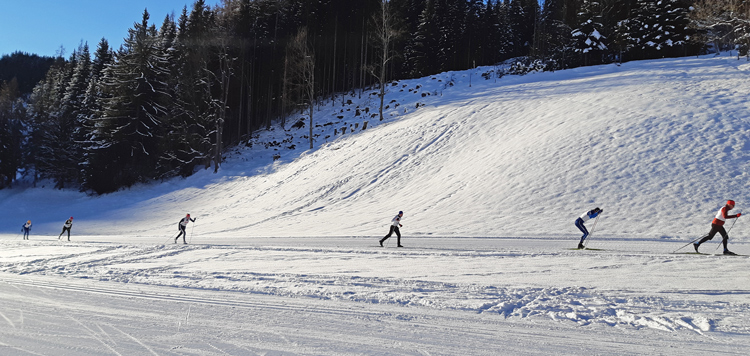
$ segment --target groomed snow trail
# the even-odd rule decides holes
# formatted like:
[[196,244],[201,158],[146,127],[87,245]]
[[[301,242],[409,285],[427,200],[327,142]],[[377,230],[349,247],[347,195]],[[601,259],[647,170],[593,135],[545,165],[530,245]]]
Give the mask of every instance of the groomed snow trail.
[[[0,317],[0,346],[10,354],[176,354],[217,355],[290,354],[409,354],[452,355],[466,353],[489,355],[510,352],[514,354],[655,354],[672,355],[697,352],[708,354],[742,354],[750,344],[750,324],[747,317],[749,291],[733,269],[750,260],[746,257],[732,257],[671,254],[677,243],[644,241],[598,240],[601,251],[569,250],[575,240],[444,238],[404,238],[404,249],[375,247],[377,238],[268,238],[238,246],[227,245],[231,238],[217,239],[213,244],[153,245],[135,237],[132,244],[107,243],[104,237],[88,236],[88,243],[60,243],[51,239],[39,241],[2,241],[0,252]],[[748,249],[749,245],[737,244],[737,249]]]

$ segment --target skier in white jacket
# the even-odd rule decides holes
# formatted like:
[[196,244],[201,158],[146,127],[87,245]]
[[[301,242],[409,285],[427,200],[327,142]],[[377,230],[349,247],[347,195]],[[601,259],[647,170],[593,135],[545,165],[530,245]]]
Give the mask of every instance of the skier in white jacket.
[[381,247],[383,246],[383,242],[391,236],[395,232],[397,236],[397,247],[403,247],[400,242],[401,235],[399,229],[401,226],[400,221],[403,216],[403,211],[399,211],[399,212],[392,220],[390,227],[389,233],[379,241]]
[[186,239],[187,234],[186,231],[186,227],[189,221],[195,222],[196,218],[191,219],[190,214],[187,214],[185,218],[181,219],[181,220],[178,224],[178,229],[180,232],[175,239],[174,243],[175,242],[176,244],[180,236],[182,236],[183,240],[183,244],[187,244]]

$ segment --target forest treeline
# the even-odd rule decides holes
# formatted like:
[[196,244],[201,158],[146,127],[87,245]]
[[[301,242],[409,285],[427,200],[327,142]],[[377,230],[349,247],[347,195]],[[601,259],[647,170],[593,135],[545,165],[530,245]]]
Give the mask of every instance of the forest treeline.
[[[694,55],[710,50],[732,49],[745,56],[750,45],[750,6],[745,1],[713,0],[545,0],[541,5],[535,0],[225,0],[214,8],[199,0],[179,13],[154,21],[146,10],[128,31],[120,48],[112,48],[104,38],[92,49],[82,43],[68,58],[23,57],[17,64],[18,54],[0,58],[0,188],[11,186],[16,179],[51,180],[57,186],[102,194],[139,183],[179,176],[188,176],[200,168],[218,169],[226,147],[245,143],[252,133],[276,123],[286,128],[285,117],[294,112],[308,119],[312,128],[314,106],[326,99],[376,87],[383,98],[389,81],[500,63],[512,59],[515,73],[533,70],[558,70],[572,67],[642,59]],[[18,75],[9,79],[8,68]],[[35,77],[35,83],[20,82]],[[313,148],[314,136],[308,137]]]

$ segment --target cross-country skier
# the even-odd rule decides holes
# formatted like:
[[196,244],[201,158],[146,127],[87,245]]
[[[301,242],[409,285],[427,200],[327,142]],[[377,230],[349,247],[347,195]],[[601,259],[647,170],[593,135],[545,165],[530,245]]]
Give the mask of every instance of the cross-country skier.
[[192,219],[190,218],[190,214],[187,214],[186,217],[181,220],[178,225],[178,228],[180,232],[175,239],[175,243],[174,241],[175,244],[181,235],[183,238],[183,243],[187,245],[186,238],[187,234],[186,233],[186,227],[189,221],[195,222],[196,218]]
[[68,237],[68,241],[70,241],[70,233],[72,225],[73,219],[73,217],[70,217],[69,219],[65,221],[62,231],[58,238],[59,240],[61,237],[66,231],[67,229]]
[[735,215],[728,215],[729,210],[734,209],[735,203],[733,200],[728,200],[725,206],[722,207],[717,213],[712,222],[710,232],[698,242],[694,244],[695,251],[698,252],[699,247],[702,243],[712,239],[717,233],[721,234],[723,241],[722,241],[724,249],[723,254],[728,255],[736,255],[727,249],[728,238],[729,238],[727,233],[723,226],[726,220],[726,219],[737,218],[741,216],[741,212]]
[[32,224],[30,220],[29,220],[25,223],[27,224],[22,225],[23,238],[24,240],[28,240],[29,239],[29,235]]
[[399,229],[401,226],[400,221],[403,216],[403,211],[399,211],[399,213],[392,219],[392,223],[390,227],[389,233],[379,241],[382,248],[383,242],[389,238],[395,232],[397,236],[397,247],[403,247],[400,242],[401,235]]
[[597,207],[592,210],[586,212],[581,215],[575,222],[576,227],[584,233],[578,245],[578,249],[584,249],[583,241],[588,237],[589,233],[583,222],[593,219],[604,211],[598,207]]

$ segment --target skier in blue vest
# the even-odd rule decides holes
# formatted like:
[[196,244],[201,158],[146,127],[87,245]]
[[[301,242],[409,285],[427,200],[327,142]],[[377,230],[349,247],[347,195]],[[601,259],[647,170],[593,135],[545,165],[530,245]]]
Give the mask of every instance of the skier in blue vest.
[[29,238],[30,230],[32,226],[32,224],[30,220],[28,220],[26,224],[22,225],[23,238],[24,240],[28,240]]
[[575,222],[576,227],[584,233],[578,245],[578,249],[584,249],[583,241],[588,237],[589,233],[583,222],[593,219],[603,212],[603,210],[597,207],[592,210],[586,212],[581,215]]
[[400,221],[403,216],[403,211],[399,211],[399,212],[392,220],[390,227],[389,233],[379,241],[381,247],[383,247],[383,242],[389,238],[395,232],[397,236],[397,247],[403,247],[400,242],[401,235],[399,229],[401,226]]

